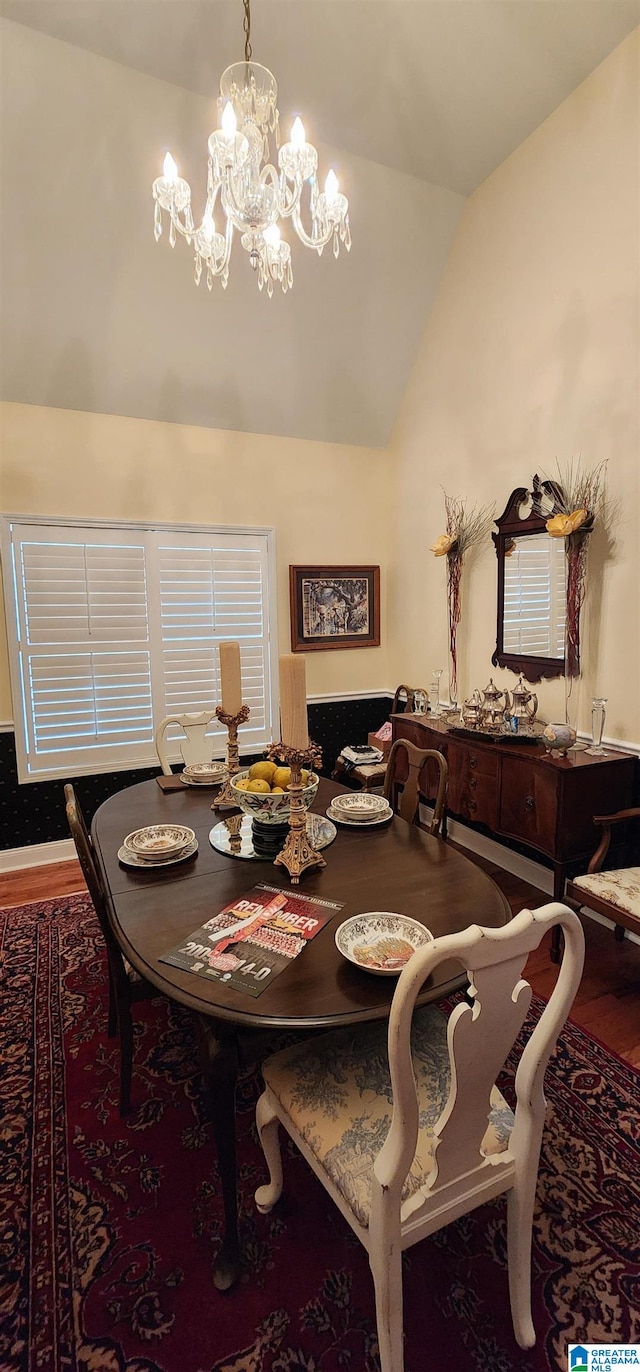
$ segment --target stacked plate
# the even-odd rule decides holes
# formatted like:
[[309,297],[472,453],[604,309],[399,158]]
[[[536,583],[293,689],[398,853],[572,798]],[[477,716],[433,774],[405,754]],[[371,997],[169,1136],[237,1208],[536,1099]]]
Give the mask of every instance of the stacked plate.
[[218,761],[212,761],[196,764],[186,765],[180,775],[181,780],[185,785],[204,786],[219,785],[227,779],[228,771],[226,763]]
[[386,823],[393,815],[392,808],[384,797],[362,792],[351,792],[334,797],[326,813],[329,818],[334,822],[354,827],[374,826]]
[[166,825],[152,825],[141,828],[128,835],[118,853],[119,860],[129,866],[150,869],[182,861],[194,855],[198,847],[195,831],[188,826]]

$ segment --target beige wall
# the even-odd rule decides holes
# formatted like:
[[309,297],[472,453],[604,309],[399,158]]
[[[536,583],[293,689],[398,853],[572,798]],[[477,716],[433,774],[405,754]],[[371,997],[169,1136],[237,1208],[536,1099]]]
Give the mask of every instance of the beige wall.
[[[13,514],[275,526],[277,541],[280,652],[289,652],[288,564],[293,563],[381,563],[383,632],[381,647],[307,654],[307,683],[309,694],[384,688],[387,684],[386,577],[389,523],[383,497],[389,459],[381,450],[254,435],[97,414],[6,403],[0,408],[2,451],[0,510]],[[0,642],[0,720],[12,719],[5,635]]]
[[[349,200],[353,252],[315,254],[304,249],[290,230],[294,292],[261,293],[236,233],[228,287],[193,284],[193,251],[181,240],[171,252],[166,225],[160,243],[154,243],[152,186],[168,147],[191,184],[196,223],[205,201],[207,139],[217,116],[211,100],[0,17],[0,134],[3,190],[0,199],[2,397],[13,401],[259,434],[271,434],[374,447],[386,446],[463,203],[462,196],[379,164],[319,145],[321,179],[332,165]],[[385,231],[388,206],[393,206],[393,233]],[[222,69],[214,58],[210,80]],[[290,127],[282,105],[283,129]]]
[[[608,458],[608,490],[619,511],[612,547],[598,530],[591,539],[587,602],[583,616],[583,678],[574,686],[569,718],[588,730],[593,693],[609,697],[607,735],[640,741],[640,645],[639,210],[638,33],[637,29],[471,197],[465,209],[392,438],[396,467],[397,516],[393,582],[389,597],[390,656],[413,681],[427,679],[430,668],[447,662],[445,565],[427,550],[444,526],[442,490],[481,503],[495,500],[499,514],[514,486],[527,485],[535,471],[555,475],[557,463],[581,456],[586,467]],[[462,691],[487,684],[495,641],[496,564],[491,545],[464,576],[460,647]],[[545,718],[564,718],[562,684],[544,682],[537,688]],[[494,672],[501,685],[514,684],[513,673]]]

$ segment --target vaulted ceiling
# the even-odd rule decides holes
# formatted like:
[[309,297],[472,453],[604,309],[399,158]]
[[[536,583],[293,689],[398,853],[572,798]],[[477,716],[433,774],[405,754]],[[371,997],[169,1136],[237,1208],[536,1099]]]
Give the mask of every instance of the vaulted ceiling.
[[168,145],[189,177],[198,207],[204,194],[206,136],[216,120],[213,102],[221,70],[242,55],[242,8],[237,0],[1,0],[3,51],[3,395],[9,399],[230,428],[380,446],[386,444],[465,197],[528,136],[640,20],[639,0],[253,0],[253,57],[271,67],[279,83],[282,126],[299,111],[324,163],[335,166],[350,200],[354,243],[351,257],[317,259],[295,242],[293,295],[268,301],[259,296],[242,249],[235,247],[228,292],[194,288],[187,245],[153,244],[150,185]]

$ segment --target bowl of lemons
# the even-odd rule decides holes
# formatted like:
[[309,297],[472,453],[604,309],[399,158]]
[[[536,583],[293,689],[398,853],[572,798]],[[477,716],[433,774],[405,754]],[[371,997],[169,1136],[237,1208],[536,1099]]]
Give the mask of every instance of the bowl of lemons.
[[[288,789],[291,778],[291,771],[289,767],[265,760],[253,764],[249,769],[238,773],[230,779],[231,787],[239,807],[259,823],[270,825],[282,825],[288,823],[290,812],[290,797]],[[315,798],[319,783],[318,774],[302,769],[302,801],[305,808],[309,808]]]

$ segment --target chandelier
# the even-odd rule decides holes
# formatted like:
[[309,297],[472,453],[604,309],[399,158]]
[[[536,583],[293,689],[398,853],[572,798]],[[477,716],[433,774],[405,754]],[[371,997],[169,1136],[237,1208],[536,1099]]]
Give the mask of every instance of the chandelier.
[[[307,141],[301,118],[294,119],[289,141],[280,146],[276,80],[269,70],[251,60],[250,23],[250,0],[244,0],[245,61],[230,65],[222,74],[217,102],[221,125],[208,138],[209,149],[206,204],[201,224],[196,229],[192,214],[190,185],[181,176],[170,152],[164,158],[163,175],[153,182],[156,242],[162,233],[164,211],[169,215],[169,243],[174,247],[179,232],[195,250],[195,280],[198,285],[204,273],[209,290],[217,276],[226,288],[234,228],[241,234],[240,241],[257,276],[258,286],[272,296],[274,283],[279,282],[284,293],[293,285],[290,245],[282,238],[279,221],[290,219],[302,244],[321,253],[332,239],[334,256],[338,256],[341,242],[349,250],[351,245],[347,198],[340,193],[335,172],[330,170],[321,191],[317,180],[318,150]],[[308,231],[302,221],[302,204],[305,182],[308,186]],[[270,134],[276,143],[278,170],[270,161]],[[217,230],[214,214],[221,209],[224,232]]]

